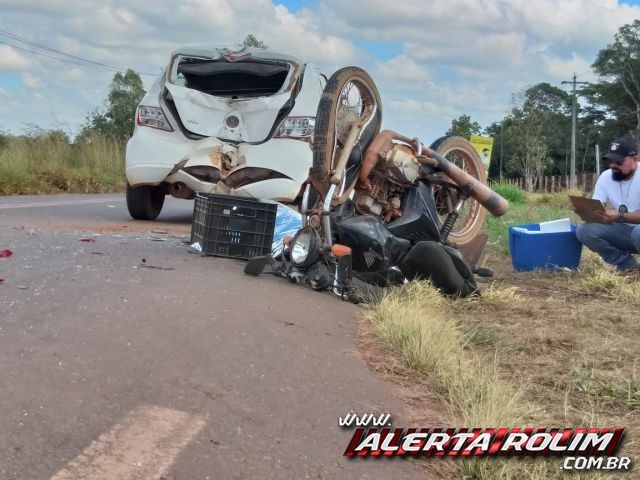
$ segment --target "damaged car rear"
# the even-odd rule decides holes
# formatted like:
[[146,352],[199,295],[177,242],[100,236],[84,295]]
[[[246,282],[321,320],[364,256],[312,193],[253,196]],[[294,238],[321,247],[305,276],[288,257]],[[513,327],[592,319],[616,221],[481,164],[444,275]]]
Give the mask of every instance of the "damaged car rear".
[[126,148],[127,205],[131,216],[136,219],[153,220],[160,214],[166,194],[181,198],[193,198],[196,192],[211,192],[274,200],[291,204],[298,200],[312,164],[312,138],[316,113],[326,80],[315,66],[290,56],[259,49],[244,49],[236,53],[226,49],[201,49],[185,48],[174,52],[166,69],[143,99],[136,112],[136,128]]

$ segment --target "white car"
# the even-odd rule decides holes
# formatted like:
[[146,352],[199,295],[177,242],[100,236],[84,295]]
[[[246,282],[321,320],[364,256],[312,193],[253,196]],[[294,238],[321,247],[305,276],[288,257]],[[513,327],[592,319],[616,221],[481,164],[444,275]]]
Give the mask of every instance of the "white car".
[[300,197],[312,163],[313,153],[311,148],[316,112],[327,80],[315,66],[290,56],[259,49],[246,49],[236,52],[221,48],[211,49],[184,48],[174,52],[165,71],[142,100],[137,110],[135,131],[126,148],[127,205],[132,218],[152,221],[160,214],[166,193],[181,198],[193,198],[196,192],[213,192],[293,203]]

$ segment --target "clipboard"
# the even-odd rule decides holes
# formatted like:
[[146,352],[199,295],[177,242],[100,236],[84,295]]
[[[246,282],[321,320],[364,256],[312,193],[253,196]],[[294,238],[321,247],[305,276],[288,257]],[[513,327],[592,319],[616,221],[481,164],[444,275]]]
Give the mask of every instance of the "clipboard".
[[601,201],[586,197],[569,195],[569,198],[574,208],[574,210],[584,222],[599,223],[602,221],[593,212],[601,211],[604,212],[604,207]]

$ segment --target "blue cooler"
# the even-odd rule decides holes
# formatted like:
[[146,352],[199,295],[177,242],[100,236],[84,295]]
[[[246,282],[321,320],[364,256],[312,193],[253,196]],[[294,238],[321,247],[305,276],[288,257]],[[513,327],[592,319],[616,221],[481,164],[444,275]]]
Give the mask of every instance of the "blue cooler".
[[575,233],[577,225],[571,225],[571,231],[547,233],[540,233],[540,224],[527,224],[509,228],[509,243],[513,268],[518,271],[531,271],[537,269],[543,269],[549,271],[561,268],[577,269],[581,258],[582,245],[577,239]]

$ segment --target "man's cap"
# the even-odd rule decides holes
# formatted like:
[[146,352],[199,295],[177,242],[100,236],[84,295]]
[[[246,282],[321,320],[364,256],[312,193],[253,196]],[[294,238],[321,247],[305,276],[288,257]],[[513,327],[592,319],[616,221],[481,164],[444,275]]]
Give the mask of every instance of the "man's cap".
[[602,157],[611,161],[618,162],[623,162],[625,157],[629,156],[633,156],[637,155],[637,145],[634,139],[628,138],[620,138],[613,141],[608,152]]

